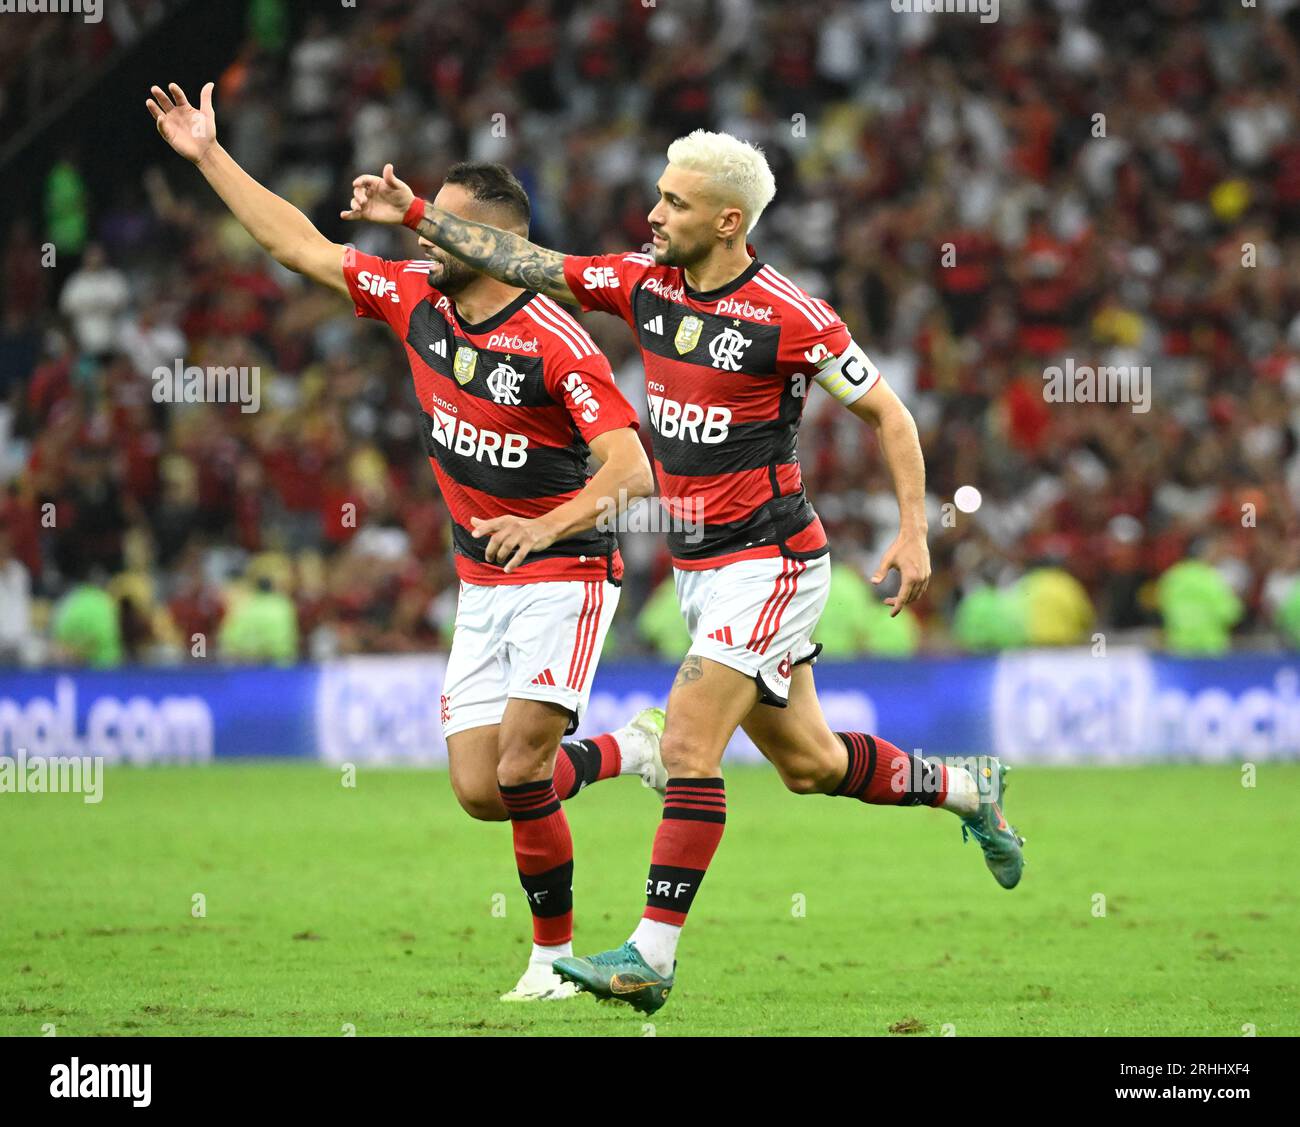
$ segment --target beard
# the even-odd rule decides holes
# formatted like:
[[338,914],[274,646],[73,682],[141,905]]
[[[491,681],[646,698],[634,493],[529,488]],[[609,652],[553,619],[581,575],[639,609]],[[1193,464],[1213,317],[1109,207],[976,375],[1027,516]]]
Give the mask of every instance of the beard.
[[664,234],[666,241],[663,246],[653,247],[653,258],[658,265],[688,268],[705,259],[708,255],[710,248],[706,241],[693,245],[675,241]]
[[479,277],[478,272],[460,260],[452,256],[429,256],[430,268],[428,279],[429,286],[448,296],[453,296],[462,291],[469,284]]

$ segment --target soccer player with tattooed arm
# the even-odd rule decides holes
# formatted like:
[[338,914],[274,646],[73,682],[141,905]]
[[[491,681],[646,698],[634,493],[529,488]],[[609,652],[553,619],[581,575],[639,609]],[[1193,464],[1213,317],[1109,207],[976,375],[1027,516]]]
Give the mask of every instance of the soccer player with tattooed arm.
[[[579,988],[555,974],[553,962],[571,953],[573,844],[561,803],[591,783],[630,773],[662,793],[667,777],[658,749],[665,719],[660,709],[645,709],[618,731],[583,740],[564,740],[577,729],[620,592],[622,562],[609,519],[627,499],[648,495],[654,486],[632,408],[617,390],[608,362],[576,320],[545,294],[482,274],[420,238],[418,258],[387,261],[328,240],[299,210],[257,182],[217,143],[210,82],[196,109],[178,86],[154,87],[146,105],[165,141],[195,166],[250,234],[281,264],[350,300],[357,315],[386,323],[405,347],[429,462],[448,506],[460,590],[453,641],[440,702],[453,788],[465,812],[483,821],[511,821],[517,869],[532,914],[534,943],[528,966],[504,1001],[548,1001],[573,997]],[[491,223],[525,240],[532,208],[519,181],[500,164],[453,165],[437,197],[440,211],[472,223]],[[602,465],[588,478],[589,453]]]
[[618,999],[648,1013],[662,1007],[674,982],[676,943],[726,824],[723,752],[737,727],[743,728],[793,793],[843,796],[873,805],[950,809],[980,845],[989,870],[1004,889],[1021,880],[1023,841],[1001,814],[1005,767],[990,756],[954,763],[910,754],[877,734],[831,731],[818,702],[812,668],[820,648],[812,638],[830,588],[829,545],[802,484],[795,443],[809,381],[837,399],[875,434],[895,484],[900,527],[871,582],[879,584],[891,569],[901,573],[899,594],[885,600],[896,613],[923,594],[930,576],[922,454],[913,418],[833,310],[758,258],[746,238],[775,193],[774,179],[762,151],[730,135],[699,130],[672,143],[649,218],[654,253],[570,256],[536,246],[520,234],[462,218],[416,197],[391,168],[357,178],[347,218],[406,224],[434,244],[491,277],[627,321],[643,356],[658,490],[669,512],[704,513],[703,538],[669,532],[679,603],[693,641],[670,692],[661,750],[669,775],[661,824],[654,838],[643,917],[623,946],[592,956],[557,960],[556,972],[600,997]]

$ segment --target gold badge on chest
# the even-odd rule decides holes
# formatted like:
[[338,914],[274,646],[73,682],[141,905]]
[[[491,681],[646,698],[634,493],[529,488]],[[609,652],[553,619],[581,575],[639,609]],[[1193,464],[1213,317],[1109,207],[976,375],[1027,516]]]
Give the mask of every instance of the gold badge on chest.
[[674,340],[675,348],[679,354],[686,354],[698,344],[704,324],[701,319],[692,315],[688,315],[682,319],[678,326]]
[[458,348],[454,358],[453,370],[457,382],[463,386],[469,383],[474,377],[478,357],[478,353],[474,348],[462,345]]

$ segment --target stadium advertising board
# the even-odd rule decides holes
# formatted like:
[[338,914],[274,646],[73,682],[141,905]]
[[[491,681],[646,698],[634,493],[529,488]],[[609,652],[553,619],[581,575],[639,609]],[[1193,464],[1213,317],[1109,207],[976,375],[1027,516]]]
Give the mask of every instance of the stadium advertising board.
[[[1131,649],[1095,659],[1086,651],[1026,651],[994,658],[943,658],[818,664],[817,677],[823,708],[834,730],[881,732],[905,747],[930,755],[992,752],[1016,763],[1126,763],[1164,759],[1199,761],[1300,759],[1300,659],[1244,655],[1225,660],[1176,659]],[[434,656],[357,657],[316,666],[256,669],[211,667],[161,670],[1,672],[0,677],[0,755],[101,755],[106,763],[191,763],[250,756],[316,758],[333,763],[440,765],[447,761],[438,710],[445,658]],[[675,670],[669,663],[637,662],[602,664],[579,736],[615,729],[638,709],[664,701]],[[732,762],[759,761],[759,753],[741,731],[728,748]]]

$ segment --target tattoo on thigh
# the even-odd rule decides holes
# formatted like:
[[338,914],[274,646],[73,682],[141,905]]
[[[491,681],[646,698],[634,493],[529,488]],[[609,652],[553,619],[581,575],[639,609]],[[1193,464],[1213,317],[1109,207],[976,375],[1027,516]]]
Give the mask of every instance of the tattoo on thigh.
[[673,685],[675,687],[689,683],[699,679],[703,674],[702,659],[695,655],[688,655],[683,662],[676,675]]

